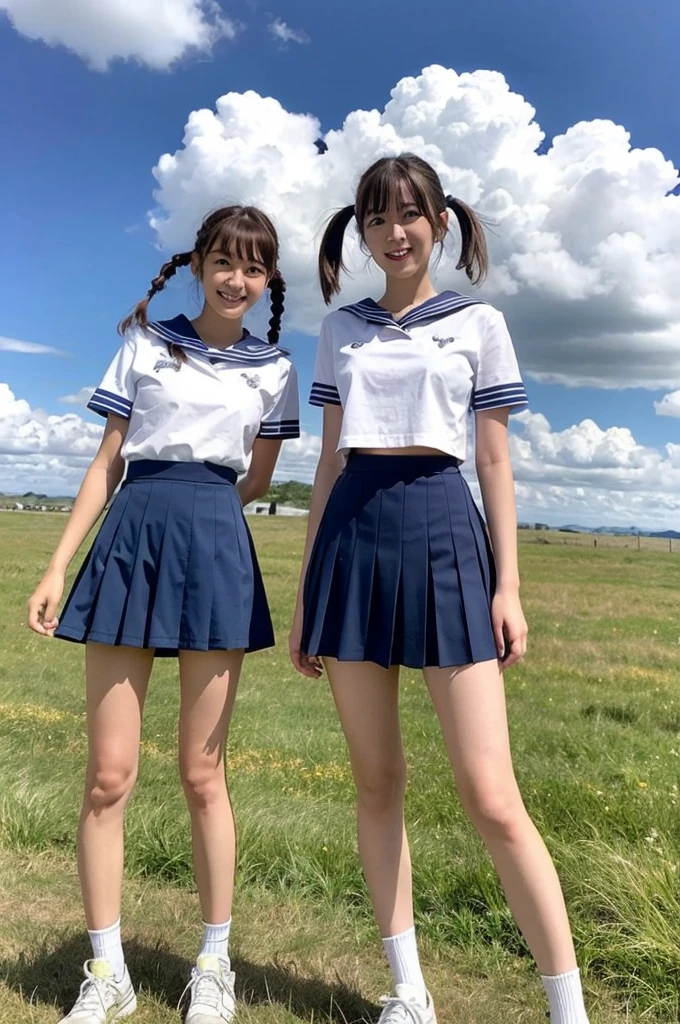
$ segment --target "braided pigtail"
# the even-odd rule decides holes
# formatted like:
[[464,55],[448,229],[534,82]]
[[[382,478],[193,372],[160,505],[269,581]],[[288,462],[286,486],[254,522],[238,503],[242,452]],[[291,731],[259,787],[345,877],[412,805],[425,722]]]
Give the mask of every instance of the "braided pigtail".
[[271,300],[271,317],[269,321],[269,329],[267,335],[269,343],[273,345],[278,345],[281,328],[281,322],[284,309],[284,298],[286,289],[286,285],[280,271],[276,270],[272,276],[269,285]]
[[334,295],[340,291],[340,274],[344,267],[342,258],[343,244],[346,227],[355,215],[355,205],[349,205],[337,212],[328,223],[321,242],[318,261],[319,278],[324,301],[328,305]]
[[460,256],[455,269],[464,269],[468,278],[473,285],[478,285],[485,279],[488,269],[488,253],[485,235],[482,223],[476,213],[467,204],[449,194],[446,198],[446,206],[454,212],[460,229],[462,242]]
[[[163,290],[166,284],[175,274],[180,267],[188,266],[191,262],[192,252],[176,254],[160,268],[158,275],[153,279],[146,296],[136,304],[131,314],[121,321],[118,327],[119,334],[123,335],[131,326],[136,325],[143,327],[147,326],[148,321],[147,314],[148,303],[157,293]],[[170,352],[176,358],[184,358],[177,355],[182,350]]]

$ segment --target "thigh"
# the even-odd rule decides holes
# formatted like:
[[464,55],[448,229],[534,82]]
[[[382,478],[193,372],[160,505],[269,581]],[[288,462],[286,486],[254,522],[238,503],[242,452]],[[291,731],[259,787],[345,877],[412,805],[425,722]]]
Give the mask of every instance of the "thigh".
[[425,680],[442,729],[443,736],[461,797],[465,803],[467,798],[478,794],[492,792],[508,795],[516,789],[509,736],[503,678],[496,659],[452,669],[428,668],[424,670]]
[[215,768],[221,766],[244,656],[244,650],[225,651],[179,651],[180,686],[181,695],[178,736],[180,769],[185,772],[200,765]]
[[137,762],[143,709],[154,658],[153,651],[121,646],[110,646],[93,643],[86,643],[86,696],[88,735],[90,763],[98,769],[114,763],[133,769]]
[[401,770],[404,763],[398,704],[399,684],[399,669],[395,666],[387,670],[371,662],[343,662],[327,657],[324,662],[328,675],[333,696],[347,744],[355,778],[358,782],[377,774],[394,774],[395,768]]

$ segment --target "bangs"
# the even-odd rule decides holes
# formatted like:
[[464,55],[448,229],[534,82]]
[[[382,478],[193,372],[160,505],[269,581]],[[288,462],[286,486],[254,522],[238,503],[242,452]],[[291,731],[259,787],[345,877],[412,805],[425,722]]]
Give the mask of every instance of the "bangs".
[[388,208],[392,200],[398,202],[411,202],[418,208],[419,212],[433,222],[434,212],[428,199],[428,191],[422,176],[412,169],[404,165],[397,158],[386,160],[377,164],[360,184],[356,200],[356,211],[358,224],[362,227],[366,217],[372,214],[383,214]]
[[223,254],[245,262],[254,262],[262,265],[269,277],[276,271],[278,258],[278,241],[272,225],[256,210],[257,217],[246,208],[241,209],[217,223],[207,239],[201,255],[203,260],[211,250],[219,249]]
[[[423,217],[427,218],[435,231],[438,221],[437,199],[436,192],[441,190],[440,184],[436,191],[427,173],[434,174],[427,164],[411,155],[399,157],[386,157],[373,165],[359,182],[355,200],[356,222],[362,232],[367,217],[373,214],[385,212],[392,201],[396,203],[413,203]],[[446,205],[442,202],[441,209]]]

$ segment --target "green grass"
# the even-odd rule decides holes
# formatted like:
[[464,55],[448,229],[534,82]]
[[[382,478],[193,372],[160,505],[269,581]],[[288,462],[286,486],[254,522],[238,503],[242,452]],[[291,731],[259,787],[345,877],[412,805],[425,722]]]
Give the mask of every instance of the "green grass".
[[[508,674],[507,689],[516,768],[525,799],[554,856],[564,885],[596,1024],[678,1021],[680,996],[680,818],[678,811],[680,744],[678,560],[666,552],[521,543],[524,606],[530,625],[530,653],[523,664]],[[326,683],[299,678],[287,661],[285,640],[306,523],[268,518],[252,521],[279,640],[278,649],[248,656],[233,722],[228,762],[240,842],[235,947],[245,966],[238,972],[259,995],[247,1006],[256,1021],[374,1014],[359,996],[374,997],[388,985],[356,853],[353,794],[344,745]],[[65,965],[86,954],[72,862],[85,756],[81,647],[41,639],[23,627],[25,601],[47,562],[64,518],[5,514],[0,519],[0,841],[9,881],[0,903],[0,978],[7,976],[8,1020],[55,1022],[76,981]],[[526,949],[512,922],[490,862],[458,805],[438,727],[419,674],[403,672],[402,717],[410,774],[407,810],[412,847],[418,926],[442,1021],[538,1024],[546,1019],[543,1001]],[[188,824],[174,760],[178,694],[174,662],[163,659],[156,666],[147,705],[140,780],[128,813],[126,919],[146,994],[141,1021],[177,1020],[164,993],[174,991],[197,939]],[[48,983],[61,963],[71,988]],[[153,943],[163,937],[163,964],[154,968]]]

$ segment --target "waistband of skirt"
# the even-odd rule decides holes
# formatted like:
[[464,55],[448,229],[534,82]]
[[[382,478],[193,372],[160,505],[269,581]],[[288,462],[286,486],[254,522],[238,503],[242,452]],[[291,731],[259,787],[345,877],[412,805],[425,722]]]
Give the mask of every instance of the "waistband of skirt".
[[224,466],[209,462],[186,462],[162,460],[135,460],[128,462],[125,483],[129,483],[142,480],[168,480],[192,483],[235,484],[238,478],[236,471],[230,467]]
[[396,477],[405,475],[414,476],[434,474],[448,470],[458,470],[462,462],[454,456],[448,455],[395,455],[367,454],[351,452],[347,458],[345,472],[387,473]]

